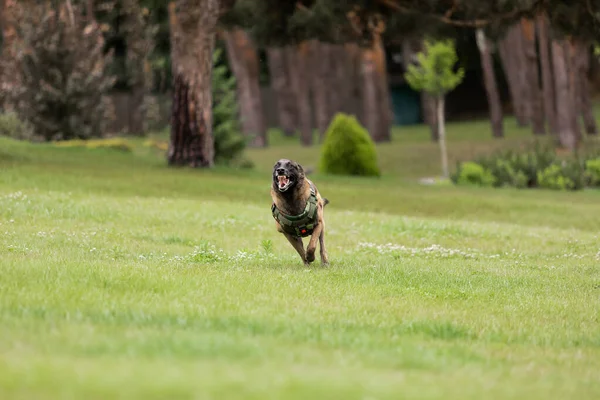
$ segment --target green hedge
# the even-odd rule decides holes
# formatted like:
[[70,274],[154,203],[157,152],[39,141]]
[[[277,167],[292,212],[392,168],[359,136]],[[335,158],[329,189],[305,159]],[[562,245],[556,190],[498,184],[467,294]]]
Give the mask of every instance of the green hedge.
[[579,190],[589,187],[600,187],[600,152],[593,150],[583,154],[576,154],[566,157],[559,157],[553,147],[537,145],[523,151],[506,150],[480,157],[474,160],[458,163],[457,168],[450,178],[456,185],[471,185],[495,187],[536,188],[541,188],[557,190]]

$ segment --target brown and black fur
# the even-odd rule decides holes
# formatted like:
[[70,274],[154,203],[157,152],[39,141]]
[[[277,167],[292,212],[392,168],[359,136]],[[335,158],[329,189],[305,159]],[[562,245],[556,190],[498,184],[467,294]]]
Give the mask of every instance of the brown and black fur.
[[[311,235],[305,252],[301,238],[290,235],[283,231],[279,223],[275,221],[277,230],[285,236],[298,253],[306,266],[315,260],[315,255],[317,240],[319,241],[321,261],[323,265],[328,265],[329,261],[324,238],[325,231],[324,208],[329,202],[326,198],[322,198],[315,184],[307,178],[301,165],[294,161],[286,159],[281,159],[274,165],[273,172],[271,190],[271,194],[272,200],[276,206],[282,213],[290,215],[297,215],[302,213],[310,196],[310,183],[312,183],[316,193],[318,223]],[[289,178],[291,182],[288,189],[283,192],[279,190],[278,181],[278,175],[284,174]]]

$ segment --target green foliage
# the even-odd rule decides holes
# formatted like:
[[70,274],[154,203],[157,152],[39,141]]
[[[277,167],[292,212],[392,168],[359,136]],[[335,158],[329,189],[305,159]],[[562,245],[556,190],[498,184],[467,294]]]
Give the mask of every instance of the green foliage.
[[571,156],[564,159],[558,157],[552,148],[537,145],[532,149],[522,152],[512,150],[500,151],[488,156],[480,157],[473,161],[459,163],[457,169],[452,178],[453,182],[457,184],[461,183],[460,178],[469,171],[474,170],[472,164],[479,165],[484,170],[490,172],[494,179],[494,187],[534,188],[536,187],[560,190],[579,190],[595,181],[592,177],[600,172],[600,163],[586,161],[580,156]]
[[457,184],[462,185],[492,186],[496,180],[489,170],[486,169],[482,166],[474,162],[467,162],[463,164],[457,177]]
[[459,68],[454,72],[454,67],[458,59],[455,49],[454,41],[450,40],[432,41],[426,40],[424,51],[417,53],[417,64],[408,66],[405,76],[408,83],[415,90],[420,91],[424,91],[436,97],[442,97],[461,83],[464,77],[464,68]]
[[538,182],[540,187],[542,188],[558,190],[571,190],[575,188],[575,183],[569,178],[564,175],[563,170],[559,164],[553,164],[542,171],[538,172]]
[[236,84],[235,77],[230,74],[226,66],[222,61],[223,50],[217,47],[213,54],[213,74],[212,78],[213,98],[213,129],[215,152],[215,164],[230,165],[235,164],[239,166],[249,167],[252,165],[246,160],[242,160],[241,157],[246,146],[246,140],[242,134],[239,122],[236,94]]
[[593,187],[600,187],[600,158],[591,159],[586,161],[585,163],[586,175],[589,185]]
[[33,132],[30,126],[26,123],[19,119],[18,115],[12,112],[8,112],[6,113],[0,113],[0,136],[8,137],[19,140],[31,140],[34,136]]
[[332,121],[326,133],[325,139],[322,148],[320,162],[320,170],[324,173],[340,175],[375,176],[381,175],[377,162],[377,153],[375,145],[365,128],[361,126],[354,116],[350,116],[339,112]]
[[75,138],[83,139],[101,136],[105,131],[110,109],[105,96],[115,80],[105,72],[105,65],[111,60],[111,54],[104,54],[101,28],[95,25],[88,25],[79,7],[74,5],[72,21],[63,4],[59,15],[48,3],[20,8],[16,14],[20,29],[16,42],[18,48],[15,61],[19,82],[8,95],[20,118],[30,124],[36,133],[46,140],[65,140]]

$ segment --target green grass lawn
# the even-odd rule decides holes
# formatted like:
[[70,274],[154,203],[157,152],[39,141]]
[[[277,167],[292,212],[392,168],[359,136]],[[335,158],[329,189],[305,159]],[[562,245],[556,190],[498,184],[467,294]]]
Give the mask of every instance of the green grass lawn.
[[[505,399],[596,399],[600,397],[600,193],[593,191],[573,193],[483,189],[417,185],[418,177],[438,174],[437,146],[427,142],[427,133],[419,127],[396,130],[394,143],[379,146],[384,178],[374,180],[313,176],[322,193],[332,201],[326,208],[328,249],[332,266],[324,270],[318,262],[306,269],[285,239],[275,231],[269,207],[270,167],[282,156],[315,166],[319,153],[274,136],[272,149],[249,151],[257,169],[200,171],[166,168],[163,158],[141,146],[132,153],[60,148],[19,143],[0,138],[0,399],[108,398],[283,399]],[[491,141],[481,122],[449,126],[450,151],[455,159],[502,146],[520,145],[528,134],[512,128],[506,141]]]

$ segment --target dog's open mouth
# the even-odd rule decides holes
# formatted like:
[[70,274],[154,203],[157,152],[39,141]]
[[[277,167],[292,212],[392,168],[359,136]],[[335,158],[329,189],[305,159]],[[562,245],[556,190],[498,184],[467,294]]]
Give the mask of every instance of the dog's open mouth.
[[278,188],[280,191],[284,191],[288,189],[291,183],[291,181],[287,176],[283,175],[279,175],[277,176],[278,180]]

